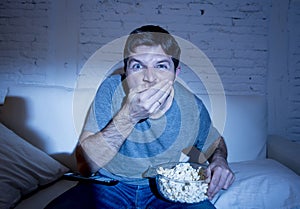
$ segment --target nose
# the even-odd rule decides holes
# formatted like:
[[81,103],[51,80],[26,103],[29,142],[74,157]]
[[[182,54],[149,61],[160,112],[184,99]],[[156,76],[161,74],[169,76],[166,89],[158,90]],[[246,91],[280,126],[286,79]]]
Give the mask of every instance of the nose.
[[147,82],[152,82],[156,80],[157,78],[156,74],[154,69],[148,68],[144,70],[144,76],[143,80]]

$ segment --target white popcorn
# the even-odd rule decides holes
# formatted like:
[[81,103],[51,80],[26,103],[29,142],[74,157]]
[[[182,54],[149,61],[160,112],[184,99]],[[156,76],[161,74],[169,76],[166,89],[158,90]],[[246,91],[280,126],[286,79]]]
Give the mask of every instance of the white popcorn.
[[162,176],[158,176],[158,186],[160,191],[163,196],[172,201],[186,203],[194,203],[202,201],[208,198],[206,194],[208,187],[208,183],[201,179],[200,171],[201,167],[195,169],[188,163],[178,163],[175,167],[170,169],[166,168],[159,167],[156,173]]

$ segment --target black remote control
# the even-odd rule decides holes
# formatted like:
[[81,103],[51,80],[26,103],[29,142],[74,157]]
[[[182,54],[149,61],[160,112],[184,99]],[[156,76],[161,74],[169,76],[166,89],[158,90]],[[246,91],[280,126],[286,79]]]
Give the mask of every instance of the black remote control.
[[68,172],[70,173],[65,173],[63,177],[66,179],[70,180],[83,182],[90,183],[100,184],[111,185],[115,185],[119,182],[118,181],[107,177],[96,175],[91,176],[89,177],[85,177],[81,175],[78,173],[72,172]]

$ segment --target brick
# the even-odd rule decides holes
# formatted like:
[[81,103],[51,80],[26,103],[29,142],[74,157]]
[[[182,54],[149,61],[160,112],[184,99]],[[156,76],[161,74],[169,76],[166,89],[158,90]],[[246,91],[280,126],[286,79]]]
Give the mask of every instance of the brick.
[[[270,49],[270,30],[271,12],[274,6],[271,0],[258,1],[260,0],[239,1],[235,0],[193,1],[172,0],[165,3],[154,1],[140,1],[120,0],[116,1],[94,0],[79,1],[78,10],[79,26],[77,34],[64,34],[63,40],[67,40],[70,35],[78,36],[78,44],[73,48],[78,49],[77,70],[69,71],[68,77],[75,77],[88,58],[102,46],[115,39],[127,34],[133,29],[144,24],[158,24],[166,28],[173,34],[190,41],[207,55],[221,77],[227,94],[248,95],[255,94],[259,95],[270,94],[266,88],[268,74],[272,73],[271,68],[268,72]],[[52,15],[56,13],[56,4],[48,0],[19,0],[15,1],[0,1],[0,85],[12,85],[17,82],[29,84],[50,85],[63,85],[63,80],[52,74],[52,69],[48,65],[52,65],[52,58],[56,52],[55,33],[56,33]],[[281,81],[283,86],[298,86],[300,70],[300,41],[299,12],[300,4],[298,0],[289,0],[287,10],[286,25],[281,25],[288,33],[289,44],[287,48],[286,58],[288,63],[284,78],[274,77]],[[198,80],[190,74],[183,71],[182,75],[198,92],[204,92]],[[297,104],[292,98],[299,99],[297,91],[292,90],[288,92],[290,99],[288,103],[293,109]],[[61,63],[69,63],[67,53],[65,58],[57,57]],[[57,82],[45,78],[46,73]],[[288,130],[286,134],[295,134],[294,130]],[[202,62],[195,67],[206,67]],[[298,117],[298,111],[293,113]],[[68,68],[62,68],[66,70],[73,70]],[[285,73],[276,72],[280,75]],[[65,29],[68,31],[68,24]],[[67,9],[71,8],[66,5]]]

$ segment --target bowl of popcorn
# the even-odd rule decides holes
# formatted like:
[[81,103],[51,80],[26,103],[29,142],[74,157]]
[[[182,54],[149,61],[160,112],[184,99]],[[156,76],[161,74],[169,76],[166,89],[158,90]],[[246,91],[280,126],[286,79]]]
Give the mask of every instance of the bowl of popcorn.
[[187,203],[198,203],[207,199],[207,195],[208,183],[205,172],[207,167],[207,165],[195,163],[167,163],[156,166],[156,183],[158,191],[164,198],[170,201],[176,202]]

